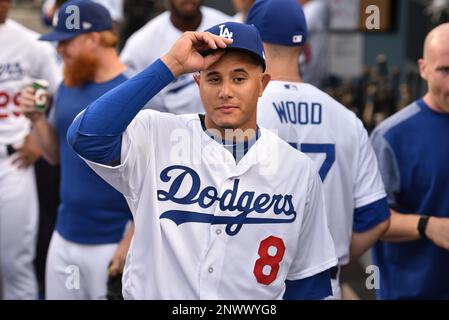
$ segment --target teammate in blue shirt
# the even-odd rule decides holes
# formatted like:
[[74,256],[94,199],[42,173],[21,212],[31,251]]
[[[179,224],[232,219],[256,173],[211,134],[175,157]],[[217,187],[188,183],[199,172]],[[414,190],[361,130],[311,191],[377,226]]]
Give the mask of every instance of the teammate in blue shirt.
[[374,260],[380,269],[380,289],[376,292],[379,299],[449,299],[449,172],[448,167],[449,155],[449,44],[447,40],[449,36],[449,22],[433,29],[426,38],[424,46],[424,56],[419,61],[421,77],[428,82],[428,90],[425,96],[386,120],[374,131],[371,137],[386,187],[392,214],[391,226],[384,237],[385,241],[377,244],[374,251]]

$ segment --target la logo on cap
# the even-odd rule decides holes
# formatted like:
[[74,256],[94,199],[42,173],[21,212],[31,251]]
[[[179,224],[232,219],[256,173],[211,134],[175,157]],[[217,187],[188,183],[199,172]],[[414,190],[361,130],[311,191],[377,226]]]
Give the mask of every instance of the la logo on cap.
[[220,30],[220,36],[230,39],[233,39],[233,32],[230,32],[228,28],[227,28],[225,24],[223,24],[219,26]]

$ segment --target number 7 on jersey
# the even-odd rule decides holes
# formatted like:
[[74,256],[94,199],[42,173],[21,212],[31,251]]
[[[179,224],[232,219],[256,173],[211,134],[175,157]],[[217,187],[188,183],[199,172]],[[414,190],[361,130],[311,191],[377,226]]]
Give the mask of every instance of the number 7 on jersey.
[[[326,156],[324,162],[319,170],[319,174],[322,181],[324,181],[333,164],[335,161],[335,144],[320,144],[302,143],[299,150],[305,153],[324,153]],[[298,150],[298,144],[290,142],[289,144]]]

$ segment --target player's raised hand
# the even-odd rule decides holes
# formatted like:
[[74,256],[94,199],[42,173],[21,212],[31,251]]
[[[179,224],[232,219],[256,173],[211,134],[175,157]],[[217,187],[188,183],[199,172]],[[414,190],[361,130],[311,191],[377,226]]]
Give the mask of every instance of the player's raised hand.
[[232,39],[221,37],[208,32],[185,32],[174,44],[171,48],[168,53],[164,55],[161,59],[176,77],[182,74],[203,70],[207,68],[220,59],[224,52],[225,51],[219,50],[204,57],[200,53],[211,48],[212,50],[223,49],[228,45],[232,43]]
[[22,90],[21,94],[19,98],[19,106],[22,113],[33,122],[45,116],[45,113],[40,111],[36,110],[35,105],[35,90],[33,87],[29,86]]

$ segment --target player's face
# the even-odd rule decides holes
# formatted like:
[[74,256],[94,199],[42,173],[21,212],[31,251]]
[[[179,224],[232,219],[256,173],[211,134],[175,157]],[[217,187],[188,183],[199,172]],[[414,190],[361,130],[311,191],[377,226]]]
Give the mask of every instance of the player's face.
[[11,4],[12,0],[0,0],[0,24],[4,23],[5,22],[8,15],[8,13],[11,7]]
[[434,107],[445,113],[449,113],[449,47],[446,43],[434,47],[429,55],[426,59],[420,61],[420,66],[421,76],[428,82],[428,95]]
[[185,18],[189,18],[193,17],[199,12],[199,8],[201,4],[202,0],[170,0],[170,5],[171,11],[175,13],[178,16]]
[[94,34],[84,34],[65,41],[58,42],[58,53],[62,55],[64,62],[64,83],[68,86],[79,86],[91,81],[93,81],[98,70],[100,62],[100,58],[95,50],[97,47],[96,41],[92,38]]
[[78,36],[77,36],[68,40],[58,42],[57,50],[60,55],[62,55],[65,64],[69,64],[74,62],[77,58],[80,55],[88,49],[87,40],[88,34],[83,34]]
[[245,53],[237,52],[228,52],[223,55],[221,59],[206,70],[201,72],[201,75],[195,78],[199,86],[201,98],[206,112],[206,125],[208,129],[218,129],[223,135],[225,129],[240,129],[244,130],[256,128],[257,114],[257,102],[270,79],[270,75],[262,73],[262,67],[251,57]]
[[65,64],[69,64],[77,60],[78,57],[86,53],[91,53],[97,55],[99,50],[101,47],[100,33],[96,32],[82,34],[68,40],[58,42],[57,50],[60,55],[62,55]]

